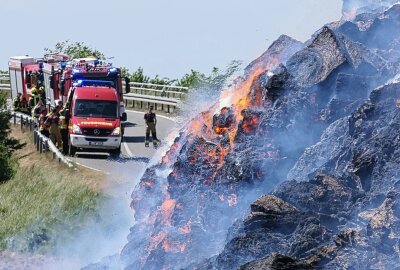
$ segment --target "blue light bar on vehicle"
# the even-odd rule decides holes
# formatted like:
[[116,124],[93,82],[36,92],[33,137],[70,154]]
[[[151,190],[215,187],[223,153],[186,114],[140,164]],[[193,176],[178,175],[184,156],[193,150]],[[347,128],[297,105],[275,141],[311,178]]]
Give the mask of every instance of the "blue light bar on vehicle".
[[80,87],[87,86],[101,86],[110,87],[114,87],[114,82],[110,81],[96,80],[78,80],[76,84],[76,86]]
[[80,73],[82,73],[82,70],[74,68],[72,71],[73,74]]
[[110,73],[117,73],[118,69],[116,68],[111,68],[107,71]]

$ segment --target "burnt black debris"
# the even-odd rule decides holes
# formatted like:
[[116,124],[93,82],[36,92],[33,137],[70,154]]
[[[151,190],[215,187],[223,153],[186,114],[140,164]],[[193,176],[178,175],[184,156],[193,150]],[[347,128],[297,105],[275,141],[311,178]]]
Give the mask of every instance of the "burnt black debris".
[[359,14],[354,21],[327,25],[315,33],[311,40],[303,44],[285,36],[280,37],[265,53],[246,68],[243,80],[251,89],[232,107],[212,108],[191,121],[182,131],[161,163],[148,169],[132,195],[132,205],[137,223],[131,229],[127,244],[120,255],[126,269],[323,269],[395,269],[400,263],[399,249],[400,239],[400,173],[398,167],[400,160],[400,83],[395,80],[398,73],[400,30],[400,5],[380,13]]

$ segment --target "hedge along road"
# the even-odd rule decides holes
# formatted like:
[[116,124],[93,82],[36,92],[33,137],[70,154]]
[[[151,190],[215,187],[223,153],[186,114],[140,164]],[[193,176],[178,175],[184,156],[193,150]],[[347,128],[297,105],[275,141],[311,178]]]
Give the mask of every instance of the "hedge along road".
[[[70,159],[79,165],[104,172],[113,176],[114,177],[126,180],[139,177],[143,173],[147,163],[155,154],[157,150],[150,142],[149,147],[145,147],[144,143],[145,139],[145,130],[144,113],[142,112],[127,111],[128,118],[123,141],[121,148],[121,155],[117,157],[110,156],[106,153],[97,152],[89,153],[83,152],[79,153],[73,158]],[[157,115],[157,137],[164,143],[167,135],[175,126],[175,121],[169,118]]]

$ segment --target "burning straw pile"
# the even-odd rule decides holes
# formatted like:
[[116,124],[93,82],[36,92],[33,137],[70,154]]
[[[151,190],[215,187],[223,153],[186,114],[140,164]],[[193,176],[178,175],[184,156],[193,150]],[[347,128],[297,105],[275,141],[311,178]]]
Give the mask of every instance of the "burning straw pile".
[[[243,77],[237,80],[235,86],[223,91],[218,101],[207,110],[193,119],[182,129],[160,164],[148,168],[139,185],[133,193],[132,207],[136,219],[121,257],[128,269],[233,269],[257,259],[266,258],[246,265],[241,269],[257,269],[277,265],[291,265],[300,269],[331,264],[337,267],[341,260],[333,258],[342,254],[339,247],[350,247],[352,256],[341,259],[352,266],[361,246],[367,245],[361,255],[377,255],[377,265],[385,265],[382,260],[398,253],[395,248],[384,256],[375,249],[382,239],[396,239],[400,232],[393,222],[397,222],[394,215],[391,223],[379,209],[397,209],[394,200],[398,194],[392,180],[383,183],[377,171],[375,155],[379,156],[381,162],[394,162],[393,143],[383,139],[382,128],[392,120],[385,118],[385,112],[394,119],[393,130],[397,122],[399,91],[398,85],[373,91],[370,101],[366,101],[374,89],[396,75],[400,55],[398,48],[400,37],[400,8],[396,6],[384,13],[360,17],[357,22],[344,22],[322,27],[306,45],[284,36],[271,45],[267,52],[248,66]],[[361,138],[382,138],[376,145],[365,144]],[[374,17],[368,29],[358,27],[367,25],[361,20],[370,20]],[[395,27],[388,34],[382,25]],[[272,192],[276,187],[275,194],[256,199],[264,194]],[[387,153],[377,149],[386,144]],[[357,214],[365,223],[357,223]],[[249,206],[252,202],[251,214],[247,217]],[[279,187],[286,179],[300,182],[290,181]],[[283,255],[271,255],[274,251]],[[373,243],[372,236],[379,240]],[[379,43],[372,42],[379,37]],[[375,154],[367,151],[372,148]]]

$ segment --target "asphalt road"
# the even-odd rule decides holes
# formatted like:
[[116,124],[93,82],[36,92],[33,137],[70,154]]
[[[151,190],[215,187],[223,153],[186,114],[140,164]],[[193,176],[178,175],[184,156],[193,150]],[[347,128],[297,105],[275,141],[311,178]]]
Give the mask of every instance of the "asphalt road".
[[[113,157],[106,153],[79,153],[71,160],[79,165],[91,168],[92,169],[102,171],[115,177],[124,179],[135,178],[139,176],[144,172],[146,165],[155,154],[159,148],[155,148],[150,142],[150,147],[145,147],[144,143],[145,139],[145,125],[143,117],[145,113],[139,112],[127,111],[128,117],[123,143],[121,148],[122,152],[119,157]],[[157,137],[161,140],[162,144],[165,142],[166,137],[175,126],[175,122],[167,117],[157,116]]]

